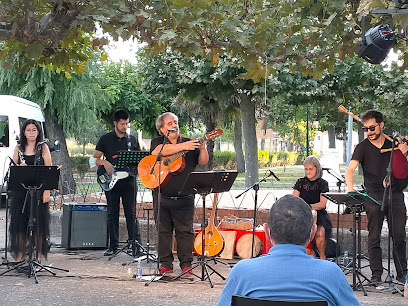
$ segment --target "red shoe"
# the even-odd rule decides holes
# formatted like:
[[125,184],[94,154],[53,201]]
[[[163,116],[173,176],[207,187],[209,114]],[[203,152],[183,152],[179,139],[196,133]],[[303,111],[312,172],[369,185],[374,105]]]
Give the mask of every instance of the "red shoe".
[[170,273],[174,272],[173,271],[172,269],[167,268],[163,266],[160,266],[160,273],[163,275]]
[[[186,267],[182,269],[182,271],[184,274],[182,275],[187,276],[192,276],[191,267]],[[190,271],[188,271],[189,269]],[[187,270],[188,272],[186,272]],[[186,273],[184,273],[185,271]]]

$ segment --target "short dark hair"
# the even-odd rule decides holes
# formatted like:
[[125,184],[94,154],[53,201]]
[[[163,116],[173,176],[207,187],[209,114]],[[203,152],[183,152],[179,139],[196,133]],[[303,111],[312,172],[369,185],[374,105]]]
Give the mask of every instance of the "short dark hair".
[[372,109],[367,111],[362,114],[361,119],[362,122],[365,122],[369,120],[374,118],[378,124],[384,121],[384,117],[382,113],[376,110]]
[[268,221],[271,236],[276,244],[287,244],[287,243],[299,245],[304,245],[310,237],[310,233],[313,223],[313,215],[310,207],[302,198],[292,195],[285,195],[274,203],[270,209]]
[[115,122],[119,122],[121,119],[125,120],[129,119],[130,115],[129,114],[126,110],[120,109],[118,110],[116,110],[114,114],[114,118],[113,118]]

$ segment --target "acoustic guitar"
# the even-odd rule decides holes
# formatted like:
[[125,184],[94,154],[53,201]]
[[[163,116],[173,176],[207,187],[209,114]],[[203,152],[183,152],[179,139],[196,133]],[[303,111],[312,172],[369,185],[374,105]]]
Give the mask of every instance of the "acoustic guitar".
[[[214,224],[215,214],[217,207],[218,197],[218,193],[214,194],[213,206],[210,218],[209,217],[208,225],[205,230],[205,239],[204,256],[208,257],[212,257],[218,255],[223,251],[224,245],[224,241],[222,235],[219,233]],[[194,243],[194,249],[199,255],[203,255],[202,252],[202,231],[196,237]]]
[[[153,189],[158,187],[159,185],[163,188],[169,180],[171,178],[170,173],[175,174],[179,173],[183,171],[185,167],[185,163],[184,156],[190,150],[184,150],[168,156],[164,156],[161,167],[160,180],[159,184],[159,162],[155,166],[152,172],[152,168],[155,163],[156,159],[156,155],[150,155],[145,157],[139,162],[138,167],[138,174],[142,182],[146,188]],[[202,137],[197,139],[201,145],[205,141],[212,140],[221,135],[223,131],[221,129],[217,129],[208,133]]]

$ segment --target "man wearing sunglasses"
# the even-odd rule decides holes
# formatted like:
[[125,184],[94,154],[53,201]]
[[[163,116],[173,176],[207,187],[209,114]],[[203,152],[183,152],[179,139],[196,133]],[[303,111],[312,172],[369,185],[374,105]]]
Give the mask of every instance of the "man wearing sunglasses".
[[[389,228],[393,239],[393,254],[394,262],[397,273],[396,280],[404,284],[407,271],[406,248],[405,238],[406,210],[404,199],[403,191],[392,187],[392,206],[388,201],[388,196],[386,197],[385,210],[381,212],[381,206],[373,203],[365,203],[364,207],[366,211],[368,220],[368,251],[370,267],[372,274],[371,280],[373,284],[377,285],[382,282],[381,278],[383,270],[382,259],[382,250],[380,245],[381,231],[385,215],[387,216],[388,228]],[[358,165],[361,164],[363,170],[364,184],[367,194],[380,203],[382,203],[384,191],[383,181],[386,176],[391,152],[381,153],[381,149],[392,148],[392,143],[384,135],[382,131],[384,127],[383,114],[376,110],[369,110],[362,115],[361,118],[363,125],[363,129],[366,133],[367,138],[358,144],[355,149],[345,174],[345,178],[347,187],[347,192],[354,191],[353,182],[353,174]],[[408,147],[405,143],[397,146],[405,156],[407,155]],[[396,178],[392,176],[391,181],[391,187]]]

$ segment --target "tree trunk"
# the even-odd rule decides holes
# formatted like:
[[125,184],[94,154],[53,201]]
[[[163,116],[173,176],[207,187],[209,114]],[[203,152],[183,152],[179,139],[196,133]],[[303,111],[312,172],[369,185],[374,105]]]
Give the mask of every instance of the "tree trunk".
[[236,117],[234,121],[234,144],[236,156],[237,168],[238,173],[242,173],[245,172],[245,161],[242,146],[242,122],[240,117]]
[[328,136],[329,144],[329,148],[333,148],[337,147],[335,145],[335,127],[331,125],[331,126],[328,127]]
[[240,102],[241,116],[243,124],[244,145],[245,149],[245,167],[246,171],[245,174],[246,184],[246,188],[252,185],[258,181],[258,160],[256,130],[255,103],[251,99],[252,95],[248,95],[244,92],[239,94],[240,98]]
[[51,146],[52,147],[55,140],[59,140],[61,145],[59,152],[52,152],[52,165],[62,166],[60,171],[59,190],[61,194],[69,194],[75,192],[76,185],[74,180],[71,161],[68,152],[64,133],[61,125],[56,122],[51,116],[48,108],[44,109],[44,113],[46,121],[46,128],[48,133],[47,137],[49,138]]

